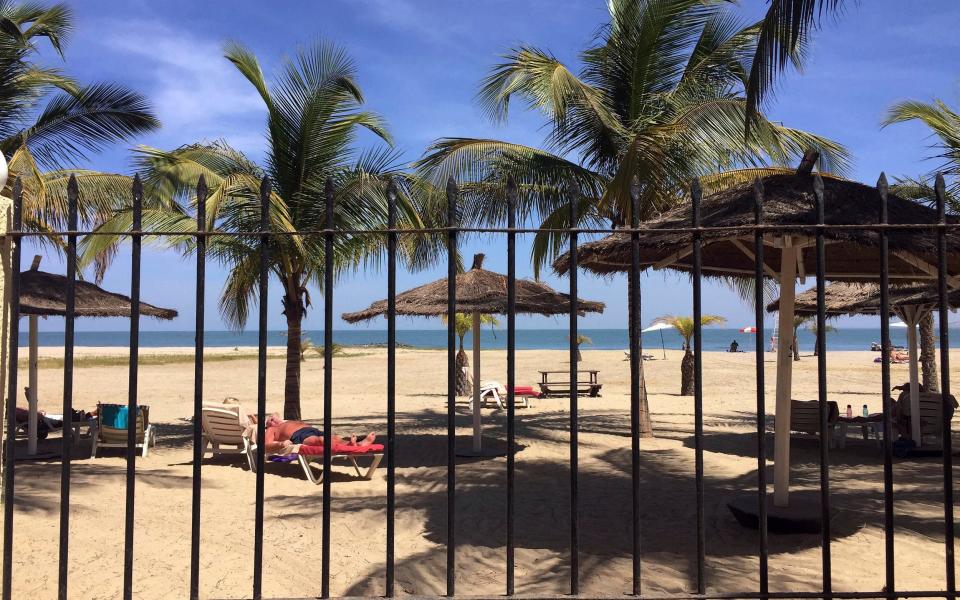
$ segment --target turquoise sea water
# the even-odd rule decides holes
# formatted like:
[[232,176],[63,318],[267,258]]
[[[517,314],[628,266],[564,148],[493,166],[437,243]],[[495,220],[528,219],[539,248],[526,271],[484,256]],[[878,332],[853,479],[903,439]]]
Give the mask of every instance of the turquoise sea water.
[[[519,329],[517,333],[516,349],[567,349],[569,344],[568,331],[564,329]],[[826,346],[833,350],[869,350],[871,342],[880,341],[879,329],[848,328],[829,333]],[[727,350],[732,340],[737,340],[742,351],[753,351],[756,335],[741,333],[737,329],[704,328],[702,341],[703,349],[708,351]],[[142,331],[139,340],[142,347],[194,347],[194,331]],[[398,344],[422,348],[446,348],[446,330],[423,330],[405,329],[396,331]],[[628,349],[628,338],[626,329],[581,329],[580,333],[589,337],[593,343],[584,349]],[[334,343],[345,345],[374,345],[386,343],[386,331],[377,329],[333,330]],[[234,332],[209,331],[205,335],[205,346],[213,347],[257,346],[257,331]],[[129,333],[125,331],[89,332],[76,332],[77,346],[124,347],[128,345]],[[485,329],[481,332],[481,343],[484,348],[506,348],[506,331]],[[62,346],[63,332],[39,332],[40,346]],[[673,330],[663,330],[663,343],[667,349],[680,349],[683,341]],[[644,351],[653,351],[661,346],[660,331],[643,334]],[[814,338],[807,330],[799,332],[800,351],[813,351]],[[272,346],[285,345],[286,339],[284,331],[269,331],[268,344]],[[906,345],[905,329],[891,328],[892,342],[896,345]],[[305,333],[315,344],[322,344],[323,331],[309,331]],[[960,330],[951,328],[951,347],[960,347]],[[27,332],[21,330],[20,345],[27,345]],[[766,331],[765,349],[769,347],[772,328]],[[469,333],[467,339],[468,348],[471,341]]]

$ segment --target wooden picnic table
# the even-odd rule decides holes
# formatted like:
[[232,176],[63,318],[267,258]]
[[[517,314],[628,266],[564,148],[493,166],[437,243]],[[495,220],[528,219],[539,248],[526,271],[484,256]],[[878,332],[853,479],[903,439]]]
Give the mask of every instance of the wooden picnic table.
[[[573,385],[570,371],[564,370],[554,370],[548,371],[540,370],[541,380],[539,384],[543,397],[547,397],[559,395],[569,395]],[[587,395],[591,397],[597,397],[603,385],[598,382],[598,370],[590,369],[578,369],[578,379],[575,384],[578,395]],[[580,378],[584,375],[588,376],[586,380]],[[555,376],[566,376],[559,378]]]

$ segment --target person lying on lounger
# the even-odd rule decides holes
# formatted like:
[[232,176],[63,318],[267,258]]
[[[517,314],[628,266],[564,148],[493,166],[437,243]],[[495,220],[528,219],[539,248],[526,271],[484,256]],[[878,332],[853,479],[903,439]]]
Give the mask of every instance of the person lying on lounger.
[[[283,420],[278,414],[268,416],[265,422],[265,451],[270,452],[275,452],[296,444],[315,446],[324,446],[324,439],[320,430],[303,421],[293,420]],[[336,436],[332,436],[332,445],[343,445],[365,447],[373,444],[376,438],[376,433],[370,433],[364,438],[358,441],[355,435],[348,440]]]

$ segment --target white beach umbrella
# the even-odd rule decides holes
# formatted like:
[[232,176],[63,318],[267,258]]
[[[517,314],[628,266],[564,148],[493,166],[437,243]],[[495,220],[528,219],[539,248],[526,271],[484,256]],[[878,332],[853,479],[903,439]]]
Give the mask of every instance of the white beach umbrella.
[[658,331],[660,332],[661,345],[664,359],[666,360],[665,345],[663,335],[663,330],[672,328],[672,325],[665,323],[656,323],[640,331],[643,333]]

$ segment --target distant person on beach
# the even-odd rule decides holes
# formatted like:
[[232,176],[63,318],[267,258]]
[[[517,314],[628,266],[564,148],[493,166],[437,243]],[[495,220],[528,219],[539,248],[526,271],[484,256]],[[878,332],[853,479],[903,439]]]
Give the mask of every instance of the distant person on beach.
[[[277,414],[268,416],[265,422],[265,448],[267,452],[276,452],[296,444],[312,446],[324,446],[324,439],[321,431],[305,422],[297,420],[284,420]],[[358,442],[356,436],[351,436],[348,441],[337,436],[332,437],[332,445],[342,445],[364,447],[373,444],[376,438],[376,434],[372,432]]]
[[738,352],[739,345],[737,341],[734,339],[731,343],[728,352],[734,353]]

